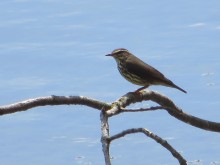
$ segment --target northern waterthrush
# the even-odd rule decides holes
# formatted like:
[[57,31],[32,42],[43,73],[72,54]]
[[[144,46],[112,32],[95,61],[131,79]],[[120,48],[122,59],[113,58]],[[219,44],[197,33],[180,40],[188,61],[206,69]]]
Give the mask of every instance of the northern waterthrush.
[[161,85],[169,87],[175,88],[185,93],[187,93],[186,91],[176,85],[170,80],[166,78],[163,74],[156,69],[149,65],[144,62],[135,56],[126,49],[122,48],[118,48],[120,49],[115,49],[112,53],[105,55],[107,56],[111,56],[115,59],[117,63],[118,69],[121,74],[125,79],[134,84],[142,86],[144,86],[136,90],[136,92],[138,92],[146,88],[151,85]]

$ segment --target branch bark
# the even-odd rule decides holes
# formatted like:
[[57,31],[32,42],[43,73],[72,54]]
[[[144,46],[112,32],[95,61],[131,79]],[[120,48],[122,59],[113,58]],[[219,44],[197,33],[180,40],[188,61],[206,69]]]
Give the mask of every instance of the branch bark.
[[109,132],[108,118],[119,114],[123,112],[131,112],[131,109],[124,109],[131,104],[139,102],[146,101],[150,100],[160,105],[146,109],[141,108],[132,111],[148,111],[153,110],[164,109],[172,116],[186,123],[191,125],[202,129],[216,132],[220,132],[220,123],[210,121],[198,118],[184,112],[178,107],[169,98],[151,90],[141,91],[142,92],[136,93],[131,92],[121,97],[121,98],[110,104],[90,98],[81,96],[54,96],[40,97],[23,101],[16,103],[0,107],[0,115],[4,115],[27,110],[33,108],[40,106],[44,106],[51,105],[49,106],[60,105],[83,105],[94,108],[94,109],[101,110],[100,114],[102,137],[101,139],[106,165],[111,165],[109,149],[110,142],[127,134],[141,132],[155,140],[167,149],[172,153],[174,157],[178,159],[181,165],[185,165],[186,163],[185,159],[164,140],[145,129],[141,128],[127,130],[114,136],[110,137]]
[[84,105],[100,110],[106,110],[110,108],[111,108],[111,104],[110,104],[103,102],[90,98],[82,96],[59,96],[51,95],[53,96],[41,97],[35,98],[26,100],[16,103],[4,106],[0,106],[0,115],[10,114],[13,113],[21,111],[25,111],[29,109],[41,106],[45,106],[64,105],[68,105],[72,104],[77,105]]
[[173,156],[179,161],[180,165],[186,165],[186,161],[172,146],[165,140],[149,131],[149,130],[142,128],[132,128],[134,129],[129,129],[115,135],[111,137],[110,138],[110,142],[119,138],[121,138],[127,135],[128,134],[140,133],[144,133],[147,136],[151,138],[160,144],[164,147],[169,151],[170,151]]
[[152,111],[165,109],[161,106],[156,106],[154,107],[146,108],[132,109],[122,109],[121,112],[139,112]]
[[133,103],[145,101],[150,100],[157,103],[161,106],[172,116],[186,123],[199,128],[210,131],[220,132],[220,123],[210,121],[199,118],[191,115],[184,112],[178,107],[167,97],[156,92],[147,90],[137,93],[130,92],[123,96],[114,103],[110,104],[96,100],[91,98],[80,96],[54,96],[40,97],[23,101],[16,103],[0,107],[0,115],[10,114],[16,112],[23,111],[40,106],[44,106],[51,105],[49,106],[58,105],[71,105],[69,104],[78,105],[85,105],[94,108],[98,110],[102,110],[106,111],[107,115],[110,116],[116,115],[120,113],[125,111],[127,111],[123,108]]
[[109,139],[109,130],[108,117],[106,113],[104,112],[106,111],[101,111],[100,115],[101,123],[101,128],[102,136],[101,138],[102,148],[104,155],[106,165],[111,165],[111,163],[109,151],[110,140]]
[[172,100],[165,96],[160,94],[160,93],[148,90],[146,90],[141,92],[137,93],[132,92],[128,93],[112,104],[113,108],[112,108],[106,112],[109,116],[113,116],[119,114],[122,110],[123,112],[123,108],[128,106],[137,102],[147,101],[150,100],[158,104],[164,108],[170,115],[186,123],[199,128],[202,129],[215,132],[220,132],[220,123],[210,121],[202,119],[199,118],[191,115],[184,112],[178,107],[174,104]]

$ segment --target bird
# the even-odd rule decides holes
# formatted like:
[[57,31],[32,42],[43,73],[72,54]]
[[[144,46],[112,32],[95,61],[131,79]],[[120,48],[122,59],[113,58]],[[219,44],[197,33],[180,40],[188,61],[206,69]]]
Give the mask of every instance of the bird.
[[159,71],[153,67],[144,62],[140,59],[128,51],[127,49],[123,48],[119,48],[114,50],[110,53],[105,56],[110,56],[114,58],[116,61],[118,69],[121,75],[127,80],[132,83],[143,87],[137,89],[135,92],[139,92],[152,85],[160,85],[178,89],[179,90],[185,93],[187,93],[186,91],[175,84],[172,81],[167,78]]

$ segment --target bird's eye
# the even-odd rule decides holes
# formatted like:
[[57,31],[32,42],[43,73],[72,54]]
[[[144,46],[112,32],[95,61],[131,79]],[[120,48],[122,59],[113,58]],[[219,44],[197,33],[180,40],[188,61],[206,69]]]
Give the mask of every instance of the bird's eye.
[[121,54],[121,52],[117,52],[114,54],[119,55]]

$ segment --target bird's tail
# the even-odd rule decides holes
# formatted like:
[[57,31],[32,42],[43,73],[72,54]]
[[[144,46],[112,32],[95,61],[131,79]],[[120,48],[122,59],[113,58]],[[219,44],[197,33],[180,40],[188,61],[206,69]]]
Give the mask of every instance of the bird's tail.
[[165,83],[163,84],[166,86],[170,87],[175,88],[185,93],[187,93],[185,90],[176,85],[170,80],[167,79]]
[[177,89],[185,93],[187,93],[185,90],[174,84],[172,84],[172,87]]

